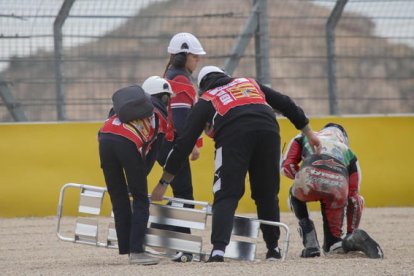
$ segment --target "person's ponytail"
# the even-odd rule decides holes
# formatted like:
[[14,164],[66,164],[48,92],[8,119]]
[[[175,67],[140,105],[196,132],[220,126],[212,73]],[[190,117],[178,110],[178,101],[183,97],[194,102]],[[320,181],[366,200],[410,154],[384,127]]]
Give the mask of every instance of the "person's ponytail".
[[170,58],[166,66],[163,76],[165,79],[166,75],[166,74],[169,69],[172,65],[174,57],[173,53],[172,55],[171,53]]

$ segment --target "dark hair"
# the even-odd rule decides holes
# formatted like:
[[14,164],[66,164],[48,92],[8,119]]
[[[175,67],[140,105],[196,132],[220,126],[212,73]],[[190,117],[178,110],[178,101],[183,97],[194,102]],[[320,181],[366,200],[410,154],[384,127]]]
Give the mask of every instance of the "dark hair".
[[184,52],[180,52],[182,53],[172,54],[171,53],[170,57],[169,61],[166,66],[164,73],[164,77],[165,76],[169,68],[172,66],[176,68],[184,69],[186,64],[187,58],[187,54]]
[[183,52],[182,52],[174,55],[172,62],[172,66],[176,67],[177,68],[185,68],[186,63],[187,59],[187,54]]

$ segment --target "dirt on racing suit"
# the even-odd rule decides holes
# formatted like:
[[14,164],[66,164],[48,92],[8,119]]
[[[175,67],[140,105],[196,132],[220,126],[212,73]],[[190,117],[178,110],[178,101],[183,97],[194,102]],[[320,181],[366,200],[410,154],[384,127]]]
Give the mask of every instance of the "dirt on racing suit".
[[[321,201],[322,212],[324,220],[325,243],[327,247],[340,239],[342,232],[342,225],[345,205],[347,209],[347,233],[350,233],[358,227],[362,213],[363,203],[363,198],[359,195],[360,175],[360,168],[356,156],[346,144],[346,139],[338,128],[330,127],[322,130],[316,134],[320,139],[322,144],[320,156],[312,154],[311,150],[306,137],[299,135],[292,139],[282,162],[282,174],[294,180],[291,190],[293,197],[303,202],[316,201]],[[307,209],[296,208],[295,213],[298,219],[308,216]],[[303,162],[300,167],[299,162]]]

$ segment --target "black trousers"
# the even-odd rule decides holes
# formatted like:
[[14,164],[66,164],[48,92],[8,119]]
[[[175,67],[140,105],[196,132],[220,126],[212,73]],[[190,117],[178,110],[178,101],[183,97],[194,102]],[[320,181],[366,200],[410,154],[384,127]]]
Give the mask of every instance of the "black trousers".
[[[233,226],[233,218],[240,199],[243,195],[245,191],[245,181],[246,173],[249,172],[251,193],[251,197],[256,203],[258,219],[280,222],[280,214],[278,200],[278,195],[280,183],[279,172],[280,142],[280,138],[278,133],[270,131],[252,131],[247,133],[240,132],[233,135],[219,144],[216,144],[215,163],[215,175],[213,187],[214,197],[211,241],[213,245],[213,249],[224,250],[229,243]],[[265,225],[261,225],[261,229],[268,249],[272,249],[277,246],[280,233],[279,227]]]
[[[179,171],[175,176],[173,180],[170,184],[173,192],[174,197],[192,200],[194,199],[193,194],[192,178],[190,164],[188,157],[183,164]],[[170,152],[175,144],[175,141],[171,142],[164,140],[160,150],[158,159],[162,166],[164,166],[166,160]]]
[[[126,138],[110,134],[105,134],[99,133],[99,152],[101,165],[112,204],[118,241],[119,250],[119,254],[139,253],[144,251],[144,240],[146,232],[149,215],[149,206],[148,191],[146,173],[146,166],[134,143]],[[128,192],[131,193],[133,199],[132,206],[132,211]]]

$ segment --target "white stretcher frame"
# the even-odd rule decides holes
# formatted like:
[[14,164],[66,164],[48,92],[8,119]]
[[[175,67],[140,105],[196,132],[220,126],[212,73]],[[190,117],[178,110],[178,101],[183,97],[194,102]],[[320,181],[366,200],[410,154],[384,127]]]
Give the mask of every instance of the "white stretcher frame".
[[[59,240],[82,244],[93,245],[98,247],[117,248],[116,240],[114,243],[114,229],[111,230],[109,224],[107,231],[108,234],[106,243],[99,241],[97,237],[98,229],[98,223],[94,224],[94,219],[100,217],[100,211],[104,195],[107,191],[106,187],[102,187],[73,183],[66,183],[61,187],[57,210],[57,217],[56,234]],[[290,235],[289,227],[283,223],[243,217],[239,216],[235,216],[235,221],[232,235],[232,239],[226,250],[225,257],[241,260],[247,260],[251,261],[255,260],[256,254],[256,244],[258,230],[261,224],[277,226],[284,230],[284,234],[285,238],[282,244],[282,260],[287,259]],[[202,245],[196,246],[199,242],[201,245],[203,241],[191,236],[182,237],[174,232],[168,231],[161,234],[156,231],[151,238],[148,233],[146,239],[149,244],[152,239],[152,245],[147,245],[147,251],[152,254],[163,254],[151,249],[154,244],[162,245],[166,243],[171,246],[164,248],[167,252],[173,250],[179,250],[180,244],[197,256],[193,260],[203,260],[208,257],[208,253],[202,250]],[[63,204],[66,188],[78,188],[80,191],[80,197],[78,211],[93,217],[78,217],[75,226],[74,236],[66,236],[61,233],[61,220],[63,216]],[[164,197],[164,200],[186,204],[201,206],[203,210],[197,210],[151,203],[151,208],[154,206],[160,210],[167,213],[171,212],[174,217],[179,211],[186,217],[199,216],[205,214],[206,217],[211,215],[211,207],[208,202],[188,200],[177,198]],[[207,231],[205,229],[206,220],[203,225],[202,220],[192,221],[190,220],[186,221],[164,218],[162,216],[154,217],[150,215],[150,219],[149,223],[161,219],[177,225],[177,223],[185,223],[181,226]],[[235,235],[251,238],[251,242],[239,241],[232,241]],[[96,233],[95,238],[93,238],[93,233]],[[241,222],[236,224],[236,220]],[[161,246],[155,246],[157,249]]]

